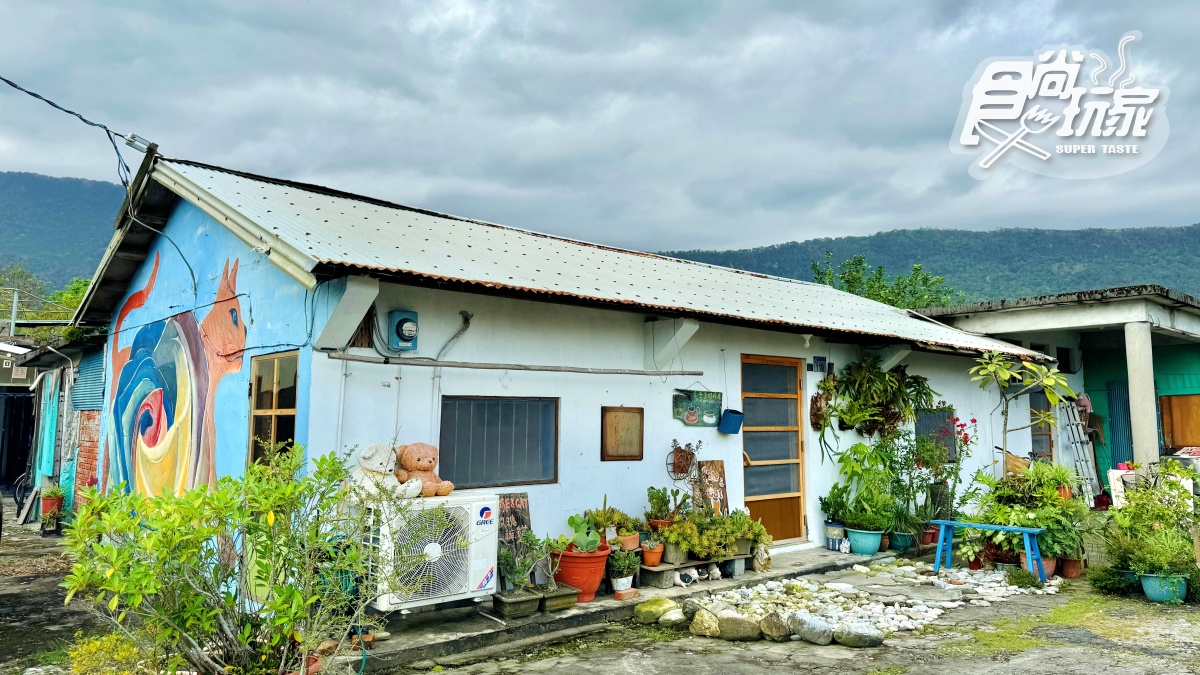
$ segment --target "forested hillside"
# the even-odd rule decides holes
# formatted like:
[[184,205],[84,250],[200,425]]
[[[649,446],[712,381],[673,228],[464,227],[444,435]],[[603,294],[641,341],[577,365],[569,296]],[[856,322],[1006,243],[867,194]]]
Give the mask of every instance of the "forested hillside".
[[124,189],[117,184],[72,178],[60,178],[28,173],[0,172],[0,266],[19,261],[54,288],[63,287],[72,277],[91,278],[113,232],[113,222],[124,198]]
[[981,231],[919,229],[890,231],[867,236],[816,239],[751,249],[716,251],[670,251],[663,254],[802,280],[812,280],[811,264],[831,251],[836,262],[862,253],[871,265],[883,265],[892,276],[910,271],[912,264],[921,263],[926,271],[945,277],[947,284],[965,293],[970,300],[996,299],[1135,284],[1154,283],[1193,294],[1200,294],[1200,224],[1176,228],[1055,230],[1015,229]]

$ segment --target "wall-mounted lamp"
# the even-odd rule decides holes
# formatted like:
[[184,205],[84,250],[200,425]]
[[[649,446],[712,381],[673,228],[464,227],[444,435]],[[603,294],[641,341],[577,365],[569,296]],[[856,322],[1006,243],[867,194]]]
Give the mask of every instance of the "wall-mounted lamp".
[[804,340],[805,344],[805,348],[810,348],[810,341],[814,334],[802,334],[800,335]]

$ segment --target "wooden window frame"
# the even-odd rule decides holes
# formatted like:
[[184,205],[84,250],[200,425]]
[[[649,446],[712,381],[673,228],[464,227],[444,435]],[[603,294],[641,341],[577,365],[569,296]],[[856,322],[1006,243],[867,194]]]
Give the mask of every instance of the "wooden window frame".
[[755,496],[746,495],[743,485],[743,501],[748,502],[787,498],[799,498],[799,515],[802,533],[800,537],[785,541],[801,541],[810,535],[805,525],[807,516],[804,496],[806,491],[804,428],[804,378],[806,360],[802,358],[742,354],[741,364],[758,364],[794,367],[796,371],[796,394],[774,394],[746,392],[744,383],[740,385],[742,398],[795,399],[796,405],[796,426],[743,427],[743,431],[790,431],[798,434],[797,459],[755,461],[747,459],[745,466],[763,466],[793,464],[798,465],[798,492]]
[[[1033,439],[1039,436],[1043,436],[1047,438],[1050,460],[1053,461],[1056,454],[1055,432],[1058,427],[1048,424],[1040,430],[1037,424],[1033,424],[1030,428],[1031,436],[1031,443],[1030,447],[1031,453],[1035,452]],[[1037,392],[1030,392],[1029,403],[1031,422],[1033,421],[1033,412],[1035,409],[1033,405],[1033,398],[1032,394],[1040,392],[1038,389]],[[1051,405],[1047,399],[1048,411],[1055,413],[1055,406]]]
[[[601,454],[601,461],[642,461],[644,457],[644,437],[645,433],[644,420],[644,408],[638,407],[605,406],[601,407],[601,440],[600,444]],[[630,455],[616,455],[610,454],[609,441],[607,430],[606,418],[611,413],[636,414],[638,421],[638,444],[636,456]]]
[[[445,399],[470,400],[498,400],[502,401],[521,400],[542,400],[555,401],[553,470],[551,478],[543,480],[512,482],[503,482],[475,485],[461,488],[465,490],[484,489],[530,485],[558,484],[561,441],[560,435],[561,399],[557,397],[535,396],[482,396],[460,395],[443,395],[438,402],[439,412]],[[439,422],[438,434],[439,450],[441,447],[441,431]]]
[[[272,438],[275,434],[277,429],[276,418],[281,415],[291,415],[294,420],[298,419],[296,408],[286,408],[256,409],[255,370],[255,364],[262,361],[272,360],[276,361],[291,357],[296,358],[297,388],[297,405],[300,399],[299,384],[299,349],[252,356],[250,360],[249,385],[248,389],[249,407],[248,421],[249,433],[247,465],[255,461],[257,452],[256,441],[254,434],[254,424],[256,417],[272,417]],[[274,405],[278,405],[278,377],[279,369],[276,363],[272,385]],[[279,441],[273,438],[269,442],[274,443]]]

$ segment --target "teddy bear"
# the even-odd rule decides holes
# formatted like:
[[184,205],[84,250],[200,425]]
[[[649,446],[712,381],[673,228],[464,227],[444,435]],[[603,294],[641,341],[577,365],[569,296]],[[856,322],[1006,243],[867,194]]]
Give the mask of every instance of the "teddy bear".
[[403,498],[411,498],[421,494],[423,483],[416,477],[402,484],[395,478],[395,471],[397,458],[394,448],[386,444],[374,444],[367,447],[359,456],[359,466],[352,472],[351,480],[368,495],[375,495],[381,491]]
[[414,478],[420,479],[422,485],[421,496],[425,497],[450,495],[454,488],[453,482],[441,480],[433,470],[437,466],[439,453],[437,448],[431,445],[423,443],[415,443],[409,445],[399,446],[396,450],[396,455],[399,466],[395,471],[396,478],[402,483]]

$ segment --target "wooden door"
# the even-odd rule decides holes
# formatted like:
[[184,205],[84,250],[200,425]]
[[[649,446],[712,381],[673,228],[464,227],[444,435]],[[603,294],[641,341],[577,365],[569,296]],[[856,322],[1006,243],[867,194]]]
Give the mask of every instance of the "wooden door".
[[1161,425],[1164,447],[1171,449],[1186,447],[1200,446],[1200,395],[1160,396]]
[[803,360],[790,358],[742,355],[742,408],[745,415],[743,430],[743,447],[750,464],[744,467],[745,501],[753,518],[761,518],[766,529],[777,542],[805,537],[803,495],[804,489],[802,419],[802,386]]

